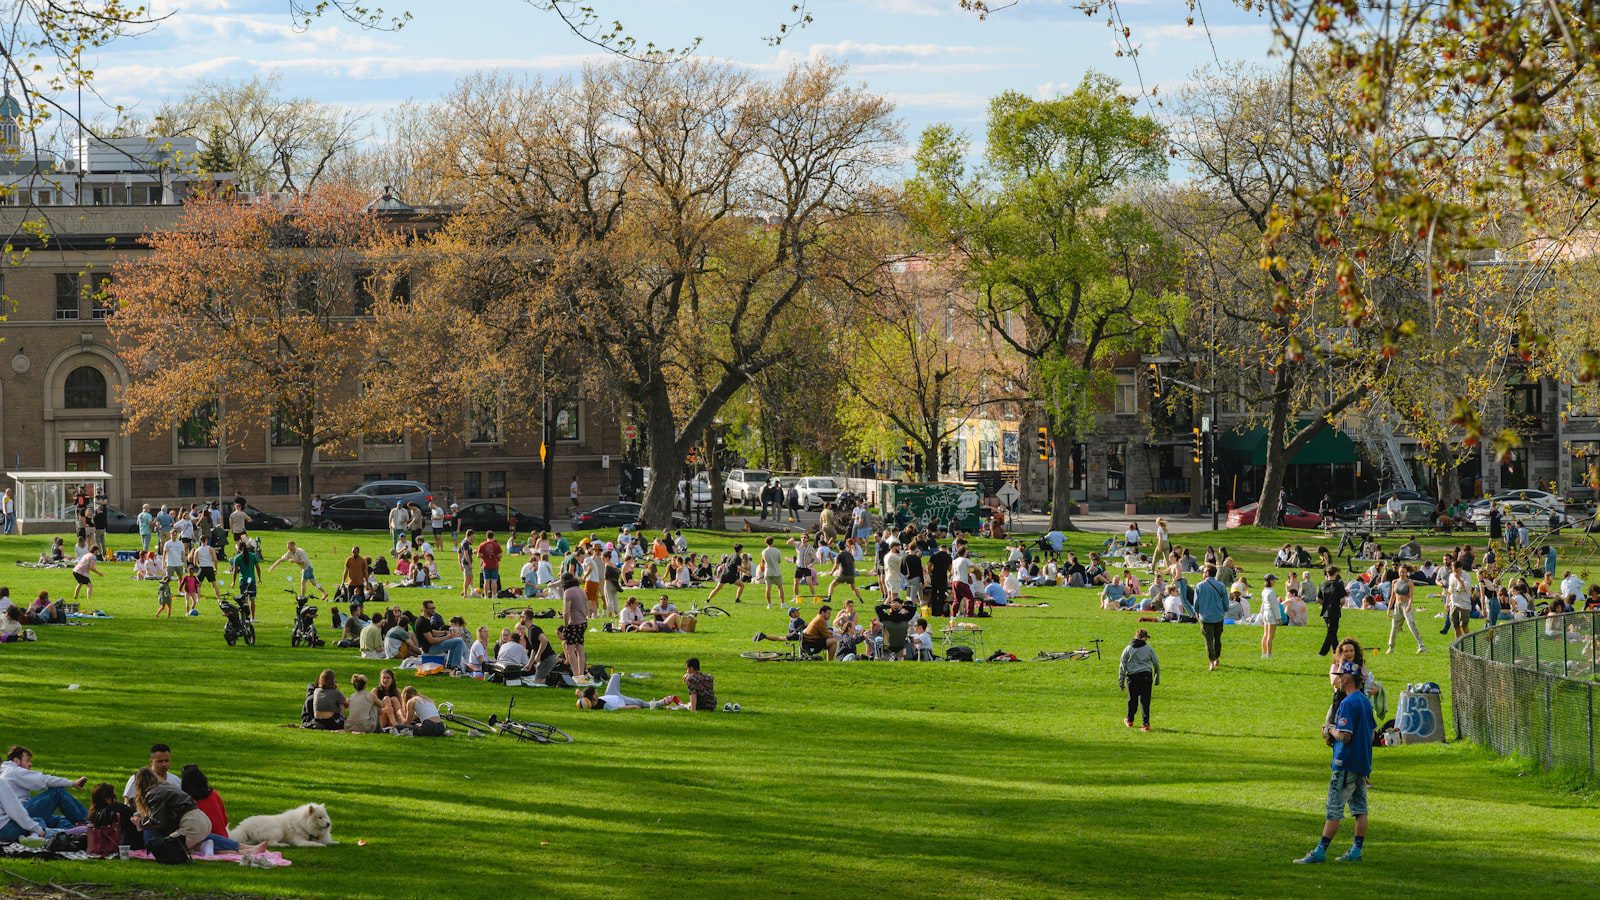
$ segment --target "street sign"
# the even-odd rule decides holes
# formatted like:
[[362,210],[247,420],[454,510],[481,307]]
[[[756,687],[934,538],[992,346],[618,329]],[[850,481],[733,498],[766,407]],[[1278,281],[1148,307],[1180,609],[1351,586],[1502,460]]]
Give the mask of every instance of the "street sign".
[[638,433],[638,429],[636,425],[632,423],[624,424],[623,434],[626,439],[631,441],[637,439]]
[[609,469],[610,465],[610,455],[601,455],[601,465],[602,469]]
[[1008,483],[1002,485],[996,492],[997,497],[1007,509],[1013,509],[1019,501],[1021,496],[1019,490],[1014,486]]
[[1209,416],[1203,416],[1201,423],[1201,431],[1204,433],[1210,433],[1211,429],[1211,421]]

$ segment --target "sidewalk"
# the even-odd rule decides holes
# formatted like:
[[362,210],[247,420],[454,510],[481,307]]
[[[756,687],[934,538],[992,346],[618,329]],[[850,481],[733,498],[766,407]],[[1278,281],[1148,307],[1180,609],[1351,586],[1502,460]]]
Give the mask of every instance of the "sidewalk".
[[[1081,531],[1111,533],[1122,533],[1130,521],[1138,523],[1141,531],[1147,534],[1154,534],[1156,515],[1129,516],[1113,511],[1093,511],[1086,514],[1075,514],[1071,520]],[[1209,515],[1195,518],[1167,514],[1166,518],[1170,533],[1177,534],[1198,532],[1211,530],[1211,519]],[[1020,513],[1012,516],[1007,526],[1008,530],[1029,533],[1048,531],[1049,516],[1044,514]],[[1222,516],[1218,522],[1221,527],[1226,527],[1226,517]]]

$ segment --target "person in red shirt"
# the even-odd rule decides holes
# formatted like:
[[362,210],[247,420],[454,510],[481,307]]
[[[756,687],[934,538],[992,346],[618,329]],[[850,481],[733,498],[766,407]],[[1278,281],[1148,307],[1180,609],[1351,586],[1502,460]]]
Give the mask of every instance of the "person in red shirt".
[[224,803],[219,793],[210,787],[208,780],[198,766],[192,764],[183,766],[181,780],[182,790],[193,799],[198,809],[206,815],[210,823],[210,837],[219,849],[223,849],[223,843],[214,839],[220,838],[229,843],[228,818]]
[[500,586],[499,566],[504,551],[494,538],[494,532],[486,532],[485,539],[476,549],[480,561],[484,595],[490,598],[498,597]]

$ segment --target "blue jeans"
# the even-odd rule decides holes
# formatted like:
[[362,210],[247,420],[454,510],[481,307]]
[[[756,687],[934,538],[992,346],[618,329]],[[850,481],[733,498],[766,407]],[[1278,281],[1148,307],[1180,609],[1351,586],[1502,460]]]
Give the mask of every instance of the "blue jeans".
[[87,822],[87,809],[64,787],[57,786],[38,793],[23,803],[24,808],[34,820],[48,827],[58,829],[67,828]]
[[[213,842],[213,849],[217,852],[237,852],[240,847],[239,843],[235,840],[212,833],[206,837]],[[153,839],[167,836],[149,829],[143,829],[143,835],[147,843]]]
[[4,525],[3,530],[4,534],[9,535],[14,532],[15,521],[15,517],[14,513],[8,513],[4,515]]
[[1492,598],[1487,601],[1488,621],[1488,626],[1493,627],[1497,622],[1501,611],[1499,602],[1497,598]]
[[[26,831],[14,821],[7,821],[5,825],[0,827],[0,843],[14,843],[30,833]],[[1,786],[0,789],[6,789]]]
[[425,652],[429,655],[437,655],[443,652],[447,657],[446,665],[450,668],[460,668],[467,646],[460,637],[453,637],[431,645]]

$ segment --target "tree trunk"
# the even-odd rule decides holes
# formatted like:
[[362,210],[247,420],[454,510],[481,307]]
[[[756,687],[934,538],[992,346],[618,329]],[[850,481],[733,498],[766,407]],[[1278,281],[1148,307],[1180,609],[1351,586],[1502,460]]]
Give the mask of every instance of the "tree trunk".
[[649,436],[649,457],[651,469],[651,480],[642,502],[642,518],[647,526],[654,529],[665,529],[670,527],[673,510],[678,493],[678,484],[682,471],[682,456],[677,447],[677,439],[669,399],[663,390],[649,393],[643,400],[645,423]]
[[309,436],[302,435],[297,470],[298,470],[300,518],[302,525],[307,527],[311,526],[312,469],[315,451],[315,446]]
[[1283,484],[1290,456],[1285,440],[1288,424],[1289,411],[1288,390],[1274,392],[1271,412],[1267,427],[1266,452],[1261,491],[1258,497],[1256,524],[1262,526],[1276,525],[1278,518],[1278,496]]
[[1053,469],[1048,476],[1053,482],[1053,495],[1049,508],[1051,529],[1065,532],[1078,530],[1072,520],[1073,505],[1071,495],[1073,477],[1072,466],[1075,431],[1066,427],[1058,421],[1051,421],[1050,434],[1054,443],[1051,453]]
[[704,445],[709,487],[709,516],[710,528],[714,530],[725,530],[724,488],[720,457],[712,428],[707,428],[704,432]]

